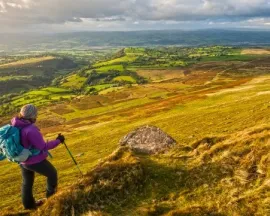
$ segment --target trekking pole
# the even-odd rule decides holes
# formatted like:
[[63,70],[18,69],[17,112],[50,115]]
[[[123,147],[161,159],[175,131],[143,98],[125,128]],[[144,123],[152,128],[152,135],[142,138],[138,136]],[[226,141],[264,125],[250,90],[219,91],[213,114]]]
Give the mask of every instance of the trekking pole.
[[78,165],[78,164],[73,156],[71,152],[67,146],[65,142],[62,143],[64,144],[66,148],[74,163],[81,174],[83,177],[83,174]]

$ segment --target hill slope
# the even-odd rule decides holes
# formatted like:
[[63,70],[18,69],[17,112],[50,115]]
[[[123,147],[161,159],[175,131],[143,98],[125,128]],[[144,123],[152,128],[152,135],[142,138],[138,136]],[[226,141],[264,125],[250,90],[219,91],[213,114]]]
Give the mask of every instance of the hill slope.
[[51,56],[41,56],[39,57],[28,58],[8,63],[0,64],[0,92],[1,96],[10,93],[17,93],[42,86],[49,85],[54,78],[62,74],[66,74],[77,67],[77,64],[70,59]]
[[[162,215],[247,215],[266,215],[270,214],[269,201],[269,169],[267,165],[269,161],[270,127],[263,125],[259,127],[249,128],[225,137],[206,137],[195,142],[190,146],[179,146],[177,155],[171,152],[162,155],[149,157],[130,153],[127,148],[120,148],[75,184],[59,192],[37,211],[33,215],[49,216],[54,215]],[[31,214],[31,212],[24,212],[24,214]]]
[[[193,143],[190,147],[179,147],[177,155],[169,153],[155,157],[136,156],[142,167],[137,167],[132,157],[125,157],[112,163],[106,163],[89,175],[83,181],[84,188],[80,187],[79,191],[60,194],[48,202],[44,207],[39,210],[39,215],[51,215],[58,211],[57,215],[72,215],[72,211],[77,215],[90,211],[98,211],[115,215],[246,215],[270,215],[269,200],[270,174],[268,166],[270,158],[270,126],[261,126],[254,128],[249,128],[226,137],[206,137]],[[86,197],[74,194],[85,193]],[[120,172],[122,176],[117,176],[115,172]],[[128,199],[129,199],[128,209],[125,205]],[[117,197],[119,192],[123,197]],[[128,166],[133,168],[127,171]],[[120,157],[118,152],[116,157]],[[153,200],[149,202],[149,198]]]
[[[53,213],[51,206],[59,213],[78,215],[94,212],[98,215],[244,215],[249,213],[253,215],[269,215],[268,191],[269,183],[268,159],[270,107],[269,103],[270,77],[268,72],[269,62],[268,56],[259,56],[252,60],[238,61],[240,60],[201,62],[191,66],[188,73],[176,79],[165,80],[142,85],[124,86],[120,89],[105,94],[76,97],[68,101],[41,108],[38,124],[47,139],[54,139],[60,130],[66,135],[68,144],[84,173],[88,173],[85,179],[80,180],[80,176],[63,146],[52,151],[53,157],[52,162],[59,171],[59,193],[35,214]],[[117,149],[120,138],[135,128],[147,124],[158,126],[173,137],[178,144],[164,154],[153,156],[135,155],[126,151],[101,163],[100,159],[104,159]],[[21,180],[17,165],[3,162],[1,166],[0,191],[2,213],[21,211],[19,187]],[[35,187],[35,198],[43,197],[44,187]],[[44,178],[37,176],[36,185],[45,185]],[[8,118],[0,118],[0,124],[6,123]]]

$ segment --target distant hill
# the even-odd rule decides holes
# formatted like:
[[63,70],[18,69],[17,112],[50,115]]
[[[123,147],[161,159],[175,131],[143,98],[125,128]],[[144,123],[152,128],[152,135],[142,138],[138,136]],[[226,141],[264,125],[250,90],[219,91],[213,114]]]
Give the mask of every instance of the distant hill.
[[63,49],[80,48],[84,49],[90,47],[126,46],[160,46],[164,45],[195,46],[222,45],[247,46],[270,46],[270,31],[224,30],[202,30],[190,31],[169,30],[165,31],[141,31],[119,32],[85,32],[65,33],[41,35],[37,34],[22,34],[18,35],[14,34],[0,34],[0,51],[9,51],[14,49],[37,50]]
[[26,57],[20,60],[9,62],[11,63],[0,64],[0,92],[1,96],[8,93],[16,93],[45,85],[49,85],[53,79],[62,75],[66,74],[70,72],[77,67],[77,64],[70,59],[61,57],[47,56],[39,56],[30,58]]

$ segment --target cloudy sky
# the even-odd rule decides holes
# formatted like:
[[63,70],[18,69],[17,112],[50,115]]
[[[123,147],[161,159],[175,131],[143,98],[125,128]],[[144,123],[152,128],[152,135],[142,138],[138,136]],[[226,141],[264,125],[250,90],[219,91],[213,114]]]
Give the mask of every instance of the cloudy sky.
[[87,31],[135,30],[156,29],[191,29],[214,28],[243,28],[270,29],[270,0],[0,0],[0,32],[30,32],[35,31],[42,32]]

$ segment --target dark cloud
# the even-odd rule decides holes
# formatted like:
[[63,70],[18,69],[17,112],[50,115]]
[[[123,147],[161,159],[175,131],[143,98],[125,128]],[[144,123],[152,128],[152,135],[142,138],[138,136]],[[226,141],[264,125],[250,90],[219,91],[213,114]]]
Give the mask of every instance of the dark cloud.
[[196,21],[217,22],[218,20],[238,22],[254,18],[262,17],[266,18],[270,17],[270,0],[0,0],[0,24],[2,29],[23,28],[21,27],[29,28],[34,25],[42,25],[59,24],[63,25],[69,23],[83,23],[87,20],[91,20],[93,26],[95,21],[97,26],[102,22],[126,22],[130,23],[135,22],[153,22],[176,21]]

